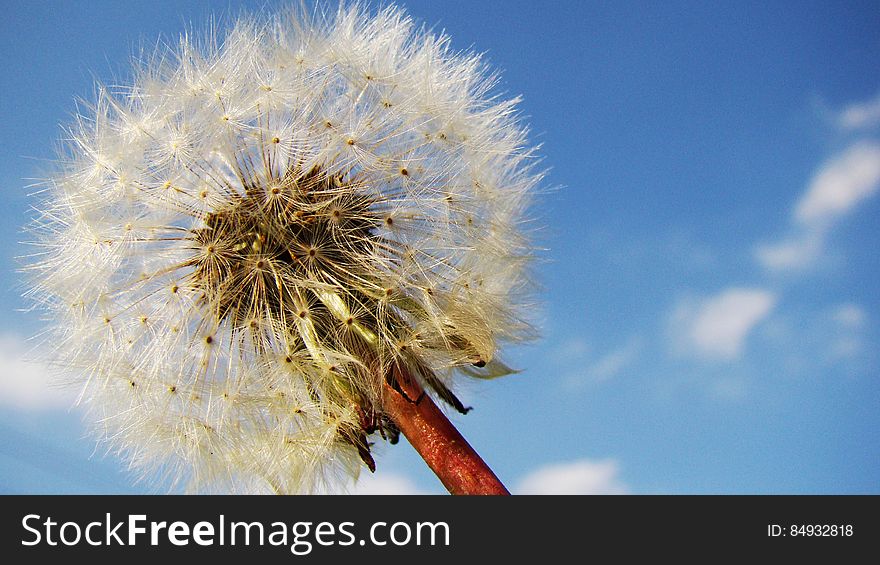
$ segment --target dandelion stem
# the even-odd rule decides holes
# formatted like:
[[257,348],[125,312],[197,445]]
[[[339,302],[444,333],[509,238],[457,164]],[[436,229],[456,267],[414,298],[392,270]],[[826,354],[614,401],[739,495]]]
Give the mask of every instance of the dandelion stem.
[[385,407],[403,434],[452,495],[509,495],[510,493],[494,473],[415,380],[401,370],[395,370],[399,390],[386,382],[384,386]]

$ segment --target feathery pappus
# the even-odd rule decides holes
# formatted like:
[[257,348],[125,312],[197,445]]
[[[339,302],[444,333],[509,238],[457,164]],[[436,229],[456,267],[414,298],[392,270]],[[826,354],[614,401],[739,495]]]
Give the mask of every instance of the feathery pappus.
[[478,55],[453,51],[448,37],[419,29],[405,13],[393,6],[371,13],[359,5],[342,5],[336,10],[312,14],[290,11],[259,19],[242,18],[199,39],[191,35],[137,62],[131,85],[99,89],[94,103],[75,120],[55,174],[45,182],[33,227],[36,252],[30,260],[30,295],[49,321],[46,340],[57,366],[73,369],[99,438],[143,474],[196,491],[311,492],[325,490],[375,465],[371,446],[377,436],[395,443],[399,431],[383,409],[381,386],[403,371],[417,379],[424,389],[461,413],[468,410],[453,392],[460,377],[492,378],[512,372],[496,355],[503,344],[532,337],[527,314],[532,298],[529,268],[533,252],[525,216],[542,172],[515,110],[519,100],[495,96],[496,79]]

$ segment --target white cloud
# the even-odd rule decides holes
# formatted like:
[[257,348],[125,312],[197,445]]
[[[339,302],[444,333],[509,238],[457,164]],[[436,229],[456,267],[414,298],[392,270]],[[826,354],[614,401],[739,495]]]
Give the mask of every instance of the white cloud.
[[770,270],[779,271],[802,269],[813,264],[824,252],[826,235],[832,224],[860,203],[874,194],[880,187],[880,145],[872,142],[861,142],[851,146],[846,151],[826,162],[813,178],[809,187],[795,207],[793,214],[797,222],[795,235],[780,243],[760,244],[755,249],[755,257],[761,265]]
[[865,351],[863,330],[867,322],[867,315],[863,308],[853,303],[846,303],[838,306],[831,312],[831,319],[833,323],[830,328],[829,358],[836,361],[841,360],[857,360]]
[[877,372],[877,362],[876,347],[871,347],[869,325],[872,320],[864,307],[854,302],[843,302],[820,307],[813,304],[805,304],[798,308],[788,308],[768,321],[762,329],[762,335],[773,348],[778,366],[790,376],[826,378],[832,375],[844,376],[848,379],[863,377],[873,378]]
[[846,107],[839,115],[838,122],[841,127],[848,130],[867,128],[880,124],[880,93],[875,98],[866,102],[852,104]]
[[611,379],[615,377],[635,360],[641,347],[640,341],[636,340],[632,340],[626,344],[612,351],[602,357],[588,368],[587,373],[589,377],[596,382],[603,382]]
[[582,361],[589,352],[589,347],[586,341],[580,337],[568,338],[563,342],[553,351],[551,359],[556,365],[564,365]]
[[772,310],[776,302],[776,296],[771,292],[760,289],[738,288],[729,288],[715,296],[705,299],[695,306],[691,304],[681,304],[676,310],[673,317],[673,324],[682,349],[686,353],[692,353],[711,358],[731,359],[739,356],[749,334]]
[[845,360],[854,360],[862,354],[864,349],[862,340],[857,337],[849,336],[840,337],[832,341],[829,345],[829,358],[834,361]]
[[554,352],[554,360],[565,369],[560,380],[563,387],[569,391],[576,392],[582,390],[586,385],[606,382],[616,377],[636,360],[642,347],[642,342],[639,338],[634,337],[624,344],[597,358],[589,354],[589,349],[583,340],[573,340],[565,343]]
[[26,410],[68,409],[74,402],[74,396],[70,391],[53,386],[50,381],[48,368],[37,363],[25,360],[25,355],[28,349],[23,340],[13,334],[0,335],[0,404]]
[[798,221],[804,224],[813,225],[834,219],[847,212],[861,201],[875,193],[880,186],[880,144],[863,142],[852,146],[842,154],[826,162],[814,178],[808,190],[796,206],[795,215]]
[[880,144],[872,142],[861,142],[850,146],[846,151],[826,162],[814,176],[808,189],[795,206],[793,214],[797,224],[791,227],[798,233],[779,243],[758,245],[755,250],[755,257],[760,264],[769,270],[780,271],[803,269],[813,264],[823,255],[828,231],[833,223],[880,189]]
[[809,231],[799,236],[776,244],[760,244],[755,251],[756,259],[766,268],[777,271],[784,270],[797,270],[802,269],[814,263],[821,254],[824,246],[824,231]]
[[861,307],[852,303],[848,303],[840,305],[836,308],[833,314],[833,318],[839,325],[849,329],[858,329],[864,326],[867,319],[867,315]]
[[530,473],[521,480],[513,490],[516,494],[565,495],[627,494],[630,490],[620,478],[619,465],[617,461],[612,459],[607,459],[596,461],[584,459],[571,462],[547,465]]
[[392,473],[384,473],[380,472],[376,474],[366,473],[362,473],[354,487],[350,492],[357,495],[413,495],[436,494],[431,492],[425,491],[417,487],[415,483],[407,477]]

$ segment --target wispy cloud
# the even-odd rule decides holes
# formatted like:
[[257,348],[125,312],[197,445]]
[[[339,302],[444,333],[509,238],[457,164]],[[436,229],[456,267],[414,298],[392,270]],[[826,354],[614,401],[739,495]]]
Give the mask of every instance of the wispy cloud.
[[791,376],[821,378],[836,374],[844,374],[852,379],[860,377],[873,378],[876,374],[878,356],[875,347],[870,346],[874,335],[874,328],[867,310],[860,304],[848,301],[824,306],[806,304],[777,313],[767,324],[762,336],[775,351],[775,361],[779,363],[780,368]]
[[849,211],[859,203],[876,192],[880,186],[880,145],[872,142],[860,142],[850,147],[843,153],[826,162],[814,178],[805,194],[798,203],[795,209],[795,217],[800,223],[813,226],[833,220]]
[[864,326],[867,320],[867,315],[862,307],[853,303],[846,303],[838,306],[834,311],[832,316],[836,323],[844,328],[851,329],[858,329]]
[[844,129],[851,130],[868,128],[880,125],[880,93],[876,97],[871,100],[861,103],[855,103],[848,106],[841,111],[838,117],[838,125]]
[[[600,460],[584,459],[543,465],[521,478],[511,489],[514,494],[537,494],[542,495],[565,494],[575,495],[604,494],[628,494],[631,490],[620,477],[620,464],[616,459],[609,458]],[[356,484],[346,492],[357,495],[411,495],[446,494],[442,489],[432,491],[421,488],[412,480],[404,475],[379,471],[375,474],[363,473]]]
[[[792,210],[792,221],[789,227],[790,235],[777,242],[759,244],[754,251],[755,259],[768,270],[779,272],[802,270],[815,264],[824,254],[828,232],[840,219],[880,190],[880,144],[874,139],[862,139],[853,143],[841,153],[823,163]],[[839,112],[832,112],[832,121],[844,131],[866,130],[880,126],[880,93],[874,98],[864,102],[850,104]]]
[[595,384],[607,382],[618,376],[636,361],[642,348],[642,340],[634,336],[623,344],[599,356],[591,354],[591,349],[584,340],[577,339],[568,341],[558,348],[554,356],[557,365],[563,369],[562,386],[571,391],[577,391],[590,384]]
[[613,350],[600,358],[594,363],[589,366],[586,373],[589,378],[596,382],[604,382],[616,377],[632,363],[636,358],[641,348],[641,341],[637,339],[633,339],[624,345]]
[[581,337],[571,337],[562,342],[559,346],[554,349],[551,356],[553,363],[557,365],[565,365],[583,361],[589,353],[589,347],[585,339]]
[[33,410],[66,409],[73,405],[74,397],[70,390],[61,389],[51,383],[48,369],[40,364],[26,360],[27,346],[20,337],[10,334],[2,334],[0,338],[0,404],[18,409]]
[[867,314],[861,306],[851,303],[846,303],[840,305],[833,310],[830,317],[832,321],[831,336],[829,340],[829,358],[833,360],[856,360],[865,350],[863,331],[867,323]]
[[755,257],[762,266],[773,271],[785,271],[800,270],[814,263],[821,255],[824,249],[825,230],[808,230],[778,243],[768,244],[759,244],[755,250]]
[[870,141],[862,141],[850,146],[847,150],[824,163],[812,180],[807,190],[794,207],[791,230],[795,233],[779,243],[761,244],[756,247],[755,256],[759,263],[771,270],[778,271],[802,269],[811,265],[823,254],[828,230],[842,217],[880,190],[880,144]]
[[620,478],[620,465],[615,459],[605,459],[596,461],[587,459],[581,459],[576,461],[546,465],[530,473],[521,480],[513,490],[516,494],[563,495],[627,494],[630,489]]
[[393,473],[382,473],[381,471],[375,474],[367,473],[362,473],[354,487],[350,492],[351,494],[362,495],[413,495],[438,494],[440,493],[430,492],[419,488],[412,480],[405,476]]
[[761,289],[731,287],[714,296],[696,302],[692,301],[681,302],[675,309],[671,321],[677,347],[679,353],[714,359],[732,359],[739,356],[750,333],[773,309],[777,300],[774,293]]

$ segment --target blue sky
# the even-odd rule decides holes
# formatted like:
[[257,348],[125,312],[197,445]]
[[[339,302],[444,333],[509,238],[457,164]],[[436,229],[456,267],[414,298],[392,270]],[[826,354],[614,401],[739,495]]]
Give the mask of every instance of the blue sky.
[[[415,18],[452,36],[454,46],[482,51],[502,74],[501,90],[524,98],[522,106],[550,173],[535,212],[543,231],[541,341],[508,352],[521,374],[464,388],[463,397],[477,409],[454,422],[515,492],[744,493],[880,493],[880,303],[878,299],[880,216],[880,13],[875,2],[725,3],[703,2],[488,2],[412,0],[402,3]],[[21,359],[41,322],[24,308],[15,257],[24,253],[21,230],[29,214],[28,179],[41,176],[75,107],[74,96],[91,97],[94,79],[109,83],[126,78],[130,53],[161,35],[170,38],[220,12],[236,14],[247,2],[172,1],[67,3],[7,2],[0,28],[0,182],[6,199],[0,213],[0,409],[0,493],[148,493],[148,485],[134,482],[122,462],[95,450],[67,397],[44,386],[45,370]],[[368,492],[442,492],[441,485],[406,444],[381,450],[378,472],[361,487]]]

